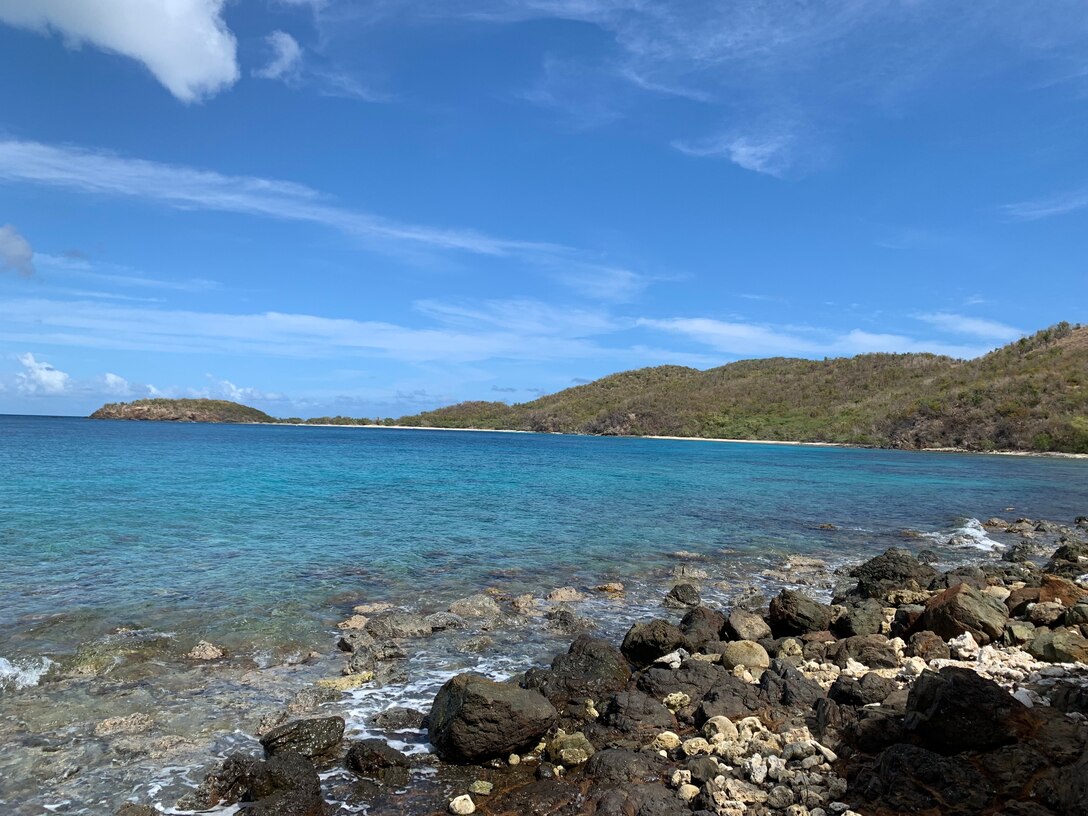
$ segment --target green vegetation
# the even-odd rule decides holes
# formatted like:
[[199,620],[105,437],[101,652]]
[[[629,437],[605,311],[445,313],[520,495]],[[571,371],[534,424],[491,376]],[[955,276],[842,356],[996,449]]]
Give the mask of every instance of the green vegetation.
[[705,371],[675,366],[663,366],[620,373],[526,403],[468,402],[400,419],[397,424],[439,427],[467,427],[616,435],[658,435],[827,442],[906,448],[954,447],[978,450],[1058,451],[1088,453],[1088,328],[1061,323],[974,360],[964,361],[928,354],[871,354],[819,361],[781,358],[741,361]]
[[[304,420],[308,424],[360,425],[375,424],[423,427],[500,429],[609,435],[647,435],[826,442],[902,448],[950,448],[1088,453],[1088,328],[1061,323],[967,362],[930,354],[871,354],[821,361],[781,358],[741,361],[705,371],[675,365],[622,372],[522,404],[470,401],[399,419],[356,419],[338,416]],[[225,401],[156,399],[104,406],[92,417],[217,422],[303,422],[297,419],[277,420],[255,409]]]
[[275,418],[257,409],[229,401],[205,399],[171,399],[157,398],[137,400],[127,403],[110,403],[95,411],[90,417],[97,419],[117,419],[189,422],[251,423],[278,422]]

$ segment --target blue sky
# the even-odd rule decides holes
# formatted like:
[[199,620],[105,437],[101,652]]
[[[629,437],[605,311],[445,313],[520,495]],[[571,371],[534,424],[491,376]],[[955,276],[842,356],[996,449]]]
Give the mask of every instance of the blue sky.
[[236,398],[279,415],[400,415],[463,399],[525,400],[618,370],[670,363],[706,368],[750,356],[837,356],[876,351],[926,351],[971,357],[1056,321],[1088,322],[1088,6],[1079,2],[722,2],[643,0],[233,0],[0,0],[0,374],[0,413],[85,414],[104,401],[156,395]]

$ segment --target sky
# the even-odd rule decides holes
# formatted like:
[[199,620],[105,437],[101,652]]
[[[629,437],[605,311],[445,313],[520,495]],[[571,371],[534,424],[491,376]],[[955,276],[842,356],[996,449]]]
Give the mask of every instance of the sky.
[[1058,321],[1088,321],[1088,0],[837,0],[443,0],[0,0],[0,408],[0,413],[83,415],[104,403],[156,395],[236,399],[279,416],[399,416],[466,399],[524,401],[623,369],[668,364],[708,368],[751,356],[833,357],[872,352],[927,352],[970,358]]

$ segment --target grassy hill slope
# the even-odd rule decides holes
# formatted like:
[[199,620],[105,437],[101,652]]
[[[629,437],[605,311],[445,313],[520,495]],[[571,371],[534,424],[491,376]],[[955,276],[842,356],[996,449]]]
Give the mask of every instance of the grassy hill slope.
[[1088,328],[1059,324],[969,362],[928,354],[871,354],[819,361],[781,358],[741,361],[704,371],[670,365],[625,372],[524,403],[468,402],[400,419],[397,424],[443,427],[472,427],[619,435],[664,435],[834,442],[911,448],[948,447],[1042,451],[1088,452]]
[[255,423],[264,422],[277,422],[275,418],[257,409],[230,401],[205,399],[170,399],[159,398],[138,400],[128,403],[110,403],[94,412],[90,418],[105,419],[149,420],[184,422]]

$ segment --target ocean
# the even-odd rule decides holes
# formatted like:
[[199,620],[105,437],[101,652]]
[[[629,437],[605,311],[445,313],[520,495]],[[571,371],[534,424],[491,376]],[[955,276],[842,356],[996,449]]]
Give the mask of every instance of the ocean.
[[[593,599],[586,608],[604,629],[621,633],[633,616],[653,613],[676,565],[690,562],[709,573],[705,588],[724,602],[751,587],[774,591],[785,556],[806,555],[836,566],[875,555],[890,546],[937,547],[947,559],[999,557],[1002,541],[983,532],[977,520],[990,516],[1046,518],[1068,523],[1088,512],[1088,460],[560,435],[318,427],[202,425],[2,416],[0,434],[0,737],[27,750],[0,761],[0,803],[16,814],[99,812],[157,765],[143,755],[119,770],[108,746],[90,756],[81,742],[78,774],[60,781],[42,770],[34,746],[87,732],[100,718],[130,712],[114,685],[149,684],[139,704],[183,721],[183,712],[200,708],[199,721],[174,728],[199,747],[249,740],[245,716],[225,705],[244,672],[269,672],[267,702],[279,700],[292,683],[312,682],[312,672],[293,668],[310,650],[331,651],[336,625],[359,602],[388,602],[429,612],[488,587],[509,595],[571,585],[588,592],[603,580],[626,583],[630,602],[618,608]],[[399,688],[356,691],[341,706],[359,734],[376,706],[424,702],[442,677],[467,666],[499,674],[526,669],[562,639],[535,632],[492,636],[494,646],[471,654],[447,644],[409,662],[411,677]],[[244,664],[232,675],[174,671],[176,656],[199,640],[215,642]],[[128,667],[130,651],[114,648],[123,639],[156,645],[137,671]],[[38,713],[34,706],[62,706],[64,723]],[[186,770],[154,789],[186,784]],[[182,692],[201,686],[199,706]],[[405,738],[404,747],[425,749],[420,739]]]

